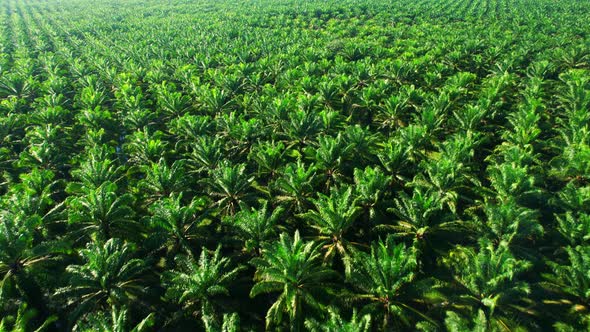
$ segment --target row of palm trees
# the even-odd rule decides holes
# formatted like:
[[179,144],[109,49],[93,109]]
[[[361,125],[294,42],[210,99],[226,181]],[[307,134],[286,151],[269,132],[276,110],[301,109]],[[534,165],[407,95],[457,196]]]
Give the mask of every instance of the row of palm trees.
[[[590,106],[590,79],[583,24],[586,14],[544,13],[519,2],[512,5],[521,11],[474,12],[479,6],[460,3],[406,2],[407,7],[382,4],[324,3],[300,5],[259,4],[251,14],[240,14],[228,3],[205,5],[178,2],[126,4],[115,11],[107,4],[96,4],[96,11],[80,10],[88,4],[82,0],[63,5],[51,2],[11,0],[1,4],[0,20],[7,23],[2,36],[0,91],[0,330],[105,330],[195,329],[211,331],[268,330],[366,331],[370,330],[485,331],[552,329],[570,331],[587,329],[590,323],[588,294],[589,274],[588,110]],[[436,27],[429,20],[440,13],[450,24]]]

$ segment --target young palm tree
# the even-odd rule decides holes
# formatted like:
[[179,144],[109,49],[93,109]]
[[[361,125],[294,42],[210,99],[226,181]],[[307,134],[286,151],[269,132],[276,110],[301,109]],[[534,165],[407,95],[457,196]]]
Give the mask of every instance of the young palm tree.
[[318,199],[311,199],[315,209],[301,215],[304,218],[310,222],[310,226],[320,232],[316,239],[324,243],[323,249],[325,250],[324,261],[331,261],[337,252],[345,267],[346,275],[350,274],[351,264],[351,252],[354,244],[345,239],[346,232],[352,227],[360,212],[353,197],[352,187],[344,188],[338,189],[332,188],[329,196],[318,193]]
[[135,249],[133,245],[116,238],[112,238],[103,243],[89,243],[85,249],[78,251],[84,263],[83,265],[69,265],[66,269],[69,279],[69,285],[55,291],[55,297],[67,299],[67,306],[70,310],[72,321],[85,314],[95,310],[107,309],[107,305],[122,306],[138,303],[142,303],[142,296],[146,294],[146,289],[142,284],[142,277],[147,268],[145,262],[138,258],[133,258]]
[[435,300],[438,295],[430,283],[423,281],[417,281],[417,251],[413,248],[408,248],[403,244],[395,244],[394,237],[390,235],[385,241],[380,240],[372,245],[370,254],[359,252],[355,254],[353,268],[348,280],[354,289],[358,290],[358,295],[353,295],[353,299],[370,302],[363,308],[362,313],[370,313],[373,318],[382,318],[381,328],[385,330],[391,329],[395,318],[405,325],[411,325],[410,317],[416,317],[433,322],[431,318],[422,313],[424,306],[429,302]]
[[459,247],[451,252],[448,257],[444,260],[453,272],[456,287],[459,294],[453,301],[459,310],[466,307],[483,311],[488,322],[501,328],[507,328],[513,324],[508,320],[512,315],[519,312],[518,305],[530,292],[530,287],[526,282],[518,280],[518,276],[531,268],[532,264],[527,261],[515,259],[504,242],[495,247],[489,240],[481,239],[479,243],[479,250],[466,247]]
[[239,266],[232,269],[230,259],[221,255],[221,245],[211,255],[203,247],[198,262],[188,256],[177,256],[175,261],[178,268],[165,272],[162,276],[162,280],[167,289],[166,292],[166,298],[178,304],[181,304],[184,310],[195,316],[200,316],[205,320],[216,316],[217,296],[222,295],[229,296],[229,285],[243,268]]
[[305,326],[307,330],[314,332],[366,332],[370,331],[371,323],[371,317],[368,313],[360,317],[355,309],[350,320],[351,321],[346,321],[334,308],[328,308],[329,317],[327,321],[318,321],[314,319],[309,319],[305,321]]
[[312,312],[321,312],[324,307],[316,298],[317,294],[328,292],[331,285],[330,281],[336,276],[335,272],[321,264],[321,245],[313,242],[304,242],[297,230],[292,239],[288,234],[282,233],[278,242],[270,243],[263,247],[262,256],[253,259],[252,263],[256,268],[255,280],[257,281],[250,292],[250,296],[254,297],[262,294],[280,292],[279,296],[269,309],[266,316],[266,323],[267,329],[274,325],[281,326],[286,323],[283,319],[283,314],[287,313],[289,317],[289,323],[293,332],[302,330],[304,317],[309,317]]

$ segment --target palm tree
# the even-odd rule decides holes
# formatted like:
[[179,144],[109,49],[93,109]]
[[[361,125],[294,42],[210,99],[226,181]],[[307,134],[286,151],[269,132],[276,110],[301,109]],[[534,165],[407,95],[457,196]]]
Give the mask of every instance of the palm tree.
[[188,256],[177,256],[175,260],[177,268],[173,270],[165,272],[162,276],[162,280],[167,289],[165,297],[174,302],[183,306],[183,310],[187,311],[196,316],[200,315],[205,321],[216,316],[217,296],[222,295],[229,296],[229,285],[243,268],[241,265],[232,269],[230,259],[222,256],[220,252],[222,246],[218,246],[211,256],[203,247],[198,262]]
[[214,205],[219,206],[223,215],[233,215],[241,204],[249,201],[253,195],[249,188],[254,180],[254,176],[248,176],[245,164],[238,164],[234,165],[224,160],[219,167],[210,171],[210,178],[203,180],[209,187],[208,194],[216,199]]
[[[484,212],[487,217],[486,221],[482,223],[485,235],[496,243],[503,242],[510,246],[515,245],[522,245],[524,241],[539,237],[543,235],[543,229],[538,220],[538,211],[519,206],[512,198],[500,204],[496,204],[486,201],[483,207]],[[519,250],[526,250],[525,246],[519,246]]]
[[316,112],[308,112],[304,110],[297,110],[288,113],[288,121],[281,121],[281,132],[285,138],[287,150],[296,147],[300,152],[303,147],[307,146],[314,137],[319,133],[322,128],[321,120]]
[[358,295],[353,295],[353,299],[370,302],[363,308],[362,313],[370,313],[374,318],[381,317],[382,321],[381,327],[385,330],[392,328],[392,319],[396,316],[403,324],[411,325],[410,317],[416,317],[430,321],[435,322],[421,311],[427,303],[435,301],[438,295],[430,281],[417,281],[417,251],[413,248],[408,248],[403,244],[395,244],[394,237],[390,235],[385,241],[380,240],[372,245],[370,254],[359,252],[354,256],[353,269],[347,281],[358,291]]
[[384,174],[382,170],[378,167],[371,168],[369,165],[363,170],[355,168],[354,173],[354,193],[359,206],[362,208],[363,216],[363,226],[368,227],[370,221],[374,220],[377,214],[381,210],[381,206],[384,195],[387,193],[389,184],[391,183],[392,177]]
[[[541,286],[555,294],[558,299],[552,300],[544,301],[549,304],[567,307],[573,323],[580,326],[590,326],[590,246],[578,246],[576,247],[565,247],[569,262],[563,265],[550,261],[548,264],[553,273],[544,275],[546,282],[542,282]],[[560,312],[566,312],[564,307]]]
[[112,238],[103,243],[89,242],[85,249],[78,251],[83,261],[83,265],[69,265],[66,269],[69,280],[68,286],[56,290],[55,297],[68,299],[66,307],[70,309],[72,321],[76,320],[80,315],[97,310],[105,309],[109,306],[124,306],[137,303],[142,303],[142,296],[146,294],[146,289],[142,284],[142,278],[147,268],[145,262],[138,258],[133,258],[135,249],[133,245],[116,238]]
[[149,331],[153,328],[155,321],[155,314],[151,313],[133,327],[129,326],[128,308],[123,307],[121,308],[113,306],[109,309],[110,315],[106,312],[93,313],[76,323],[73,329],[76,332],[89,332],[93,331],[110,332],[144,332]]
[[584,213],[579,213],[576,215],[573,211],[568,211],[562,216],[556,215],[556,219],[558,223],[557,228],[558,231],[563,237],[569,245],[573,246],[590,244],[590,214]]
[[241,331],[240,326],[240,319],[237,313],[230,314],[223,314],[221,325],[218,318],[212,315],[203,315],[202,319],[206,332],[237,332]]
[[394,199],[394,207],[387,210],[394,212],[399,219],[395,225],[378,225],[375,229],[393,230],[398,237],[411,239],[421,255],[420,267],[422,268],[426,265],[424,259],[432,259],[435,255],[431,255],[432,251],[440,250],[440,245],[449,241],[439,241],[440,238],[454,234],[459,234],[464,230],[458,221],[451,220],[442,212],[442,202],[438,193],[423,189],[419,187],[414,187],[411,197],[404,192],[400,192],[399,198]]
[[138,184],[139,189],[146,192],[147,199],[146,203],[151,203],[160,198],[167,197],[171,194],[178,194],[186,190],[189,182],[185,176],[184,161],[180,160],[175,162],[169,167],[163,157],[156,163],[152,163],[149,165],[141,165],[140,167],[145,176]]
[[329,196],[318,193],[318,199],[311,199],[311,200],[316,209],[300,215],[310,222],[310,226],[320,232],[316,239],[324,243],[323,249],[326,251],[324,257],[325,261],[332,260],[334,254],[338,253],[345,267],[346,274],[350,274],[351,264],[351,253],[353,244],[345,239],[345,234],[353,225],[360,212],[353,197],[352,187],[339,189],[332,188]]
[[316,294],[329,292],[331,286],[330,281],[338,275],[329,268],[321,265],[321,245],[313,242],[303,242],[297,230],[292,238],[285,233],[281,234],[278,242],[270,243],[263,246],[262,256],[254,258],[251,262],[256,268],[255,279],[256,283],[251,290],[250,296],[254,297],[262,294],[280,292],[279,296],[269,309],[266,316],[266,323],[267,329],[276,324],[280,325],[284,324],[283,317],[284,312],[289,315],[289,324],[292,331],[300,331],[303,327],[303,318],[310,316],[312,312],[322,312],[323,306],[316,298]]
[[349,146],[341,134],[336,137],[324,136],[318,138],[318,147],[309,147],[305,150],[310,156],[318,170],[322,171],[326,179],[326,183],[325,188],[329,188],[336,182],[341,180],[344,176],[342,172],[342,165],[346,159],[351,146]]
[[224,223],[230,226],[236,233],[239,239],[244,242],[244,250],[248,252],[254,251],[259,256],[261,253],[262,244],[276,237],[276,232],[279,227],[278,223],[282,213],[284,212],[284,208],[278,207],[269,213],[268,208],[268,201],[263,201],[262,205],[259,209],[251,208],[243,208],[233,216],[223,219]]
[[129,156],[128,162],[139,165],[153,163],[151,162],[156,162],[166,154],[167,146],[167,142],[163,140],[163,132],[157,131],[151,133],[146,126],[142,130],[138,130],[127,136],[127,142],[123,145],[123,149]]
[[115,234],[119,234],[129,238],[137,238],[139,235],[140,226],[133,218],[134,212],[131,206],[132,196],[129,194],[117,195],[117,186],[113,183],[107,181],[94,190],[90,190],[86,193],[80,196],[72,196],[67,199],[68,211],[69,214],[68,219],[70,223],[75,224],[78,228],[75,233],[80,233],[84,236],[90,236],[104,241],[110,238]]
[[[52,316],[44,320],[40,325],[36,324],[35,317],[36,319],[37,314],[36,310],[28,308],[27,303],[22,303],[18,309],[16,317],[10,316],[5,316],[0,319],[0,332],[22,332],[29,331],[40,332],[50,330],[51,326],[57,319],[58,317]],[[34,325],[39,325],[38,328]],[[33,331],[34,326],[36,327]]]
[[[464,318],[460,315],[452,311],[447,311],[445,321],[445,327],[450,332],[462,332],[466,331],[479,332],[503,332],[508,330],[490,323],[483,310],[479,309],[476,314],[468,318]],[[517,327],[517,328],[509,331],[521,332],[525,332],[526,329]]]
[[350,320],[351,321],[346,321],[339,313],[332,308],[328,308],[329,319],[325,321],[318,321],[314,319],[309,319],[305,321],[305,326],[307,330],[314,332],[366,332],[370,331],[371,323],[371,317],[368,313],[360,317],[355,309]]
[[149,210],[152,215],[149,219],[151,229],[149,242],[154,241],[158,249],[165,249],[167,253],[165,257],[171,257],[177,254],[181,250],[189,256],[193,256],[194,247],[190,243],[200,235],[197,229],[199,225],[207,215],[205,208],[206,208],[207,200],[200,198],[194,198],[187,206],[181,203],[183,194],[174,195],[158,200],[149,207]]
[[67,242],[40,241],[37,229],[42,225],[43,219],[37,215],[20,215],[8,210],[3,210],[0,215],[0,302],[9,301],[8,296],[15,287],[21,297],[39,313],[41,319],[47,319],[49,314],[43,288],[35,276],[39,274],[43,265],[55,259],[57,254],[67,251]]
[[257,176],[259,178],[268,181],[275,178],[278,173],[280,166],[284,159],[283,158],[285,154],[285,145],[281,142],[276,143],[274,142],[262,142],[253,146],[252,150],[247,159],[254,161],[258,167]]
[[288,209],[295,212],[301,212],[305,210],[309,203],[308,202],[314,190],[316,167],[313,165],[306,166],[300,159],[295,163],[290,163],[285,166],[282,176],[275,181],[273,187],[278,191],[278,195],[275,198],[278,202],[287,205]]
[[202,173],[218,168],[222,162],[227,156],[228,154],[224,148],[225,142],[217,136],[211,136],[210,135],[198,137],[191,145],[191,151],[188,157],[188,165],[192,170],[193,172]]
[[116,165],[115,161],[111,159],[112,155],[111,149],[106,145],[101,145],[89,149],[86,154],[86,157],[77,168],[71,171],[72,177],[76,180],[68,183],[67,191],[70,193],[77,193],[81,194],[90,191],[95,190],[103,184],[107,182],[116,183],[123,175],[123,167]]
[[511,315],[519,312],[518,303],[525,299],[530,292],[530,287],[526,282],[518,280],[518,276],[531,268],[532,264],[527,261],[515,259],[506,243],[500,243],[496,248],[490,240],[482,239],[479,243],[479,250],[466,247],[459,247],[451,252],[444,262],[453,271],[454,283],[458,295],[453,301],[458,309],[467,308],[482,310],[489,324],[508,329],[511,324],[508,319]]

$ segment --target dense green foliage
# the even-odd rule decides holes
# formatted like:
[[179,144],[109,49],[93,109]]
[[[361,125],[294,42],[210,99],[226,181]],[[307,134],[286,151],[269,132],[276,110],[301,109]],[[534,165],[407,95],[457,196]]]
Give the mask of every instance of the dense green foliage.
[[228,331],[579,331],[590,330],[590,2],[582,0],[394,0],[390,1],[250,0],[242,1],[182,0],[2,0],[0,10],[0,331],[177,331],[181,330]]

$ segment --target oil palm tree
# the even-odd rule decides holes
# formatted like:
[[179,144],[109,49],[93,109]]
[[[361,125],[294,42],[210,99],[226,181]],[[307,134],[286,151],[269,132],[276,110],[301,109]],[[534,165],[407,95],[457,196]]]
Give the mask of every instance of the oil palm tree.
[[314,188],[316,177],[315,177],[317,170],[314,165],[305,165],[300,159],[295,163],[290,163],[285,166],[282,176],[275,181],[272,186],[278,193],[275,198],[279,203],[284,205],[290,210],[296,212],[303,212],[309,204],[309,199],[314,192]]
[[518,326],[510,322],[510,318],[521,311],[519,303],[524,300],[530,292],[530,286],[524,281],[519,280],[519,276],[531,268],[532,264],[528,261],[515,259],[505,242],[495,246],[490,240],[483,239],[479,240],[479,248],[459,247],[452,251],[444,261],[452,271],[457,295],[452,302],[459,308],[470,308],[474,310],[482,310],[488,323],[504,329]]
[[555,299],[549,299],[544,302],[557,308],[563,307],[560,312],[569,313],[558,318],[570,316],[573,323],[581,328],[590,325],[590,246],[578,246],[576,247],[565,247],[568,257],[568,262],[561,264],[551,261],[547,262],[553,273],[544,274],[545,281],[540,284],[543,288],[555,294]]
[[91,242],[83,249],[78,251],[84,264],[78,265],[69,265],[66,270],[69,281],[67,286],[57,289],[54,295],[58,298],[65,299],[73,322],[80,316],[93,311],[105,309],[109,306],[124,306],[138,303],[142,304],[142,298],[146,293],[146,288],[142,283],[142,279],[148,267],[142,259],[134,258],[135,252],[135,246],[116,238],[112,238],[104,242]]
[[43,273],[42,269],[44,265],[56,259],[59,254],[67,252],[68,248],[67,243],[61,241],[41,240],[38,230],[44,221],[39,215],[20,215],[8,210],[3,210],[0,215],[0,302],[8,301],[11,294],[15,288],[18,294],[38,313],[40,319],[46,319],[50,316],[43,288],[36,276]]
[[[461,332],[465,331],[480,332],[502,332],[507,330],[502,327],[490,323],[483,310],[479,309],[476,314],[466,318],[452,311],[447,311],[445,320],[444,320],[447,331],[452,332]],[[520,332],[524,332],[527,330],[523,328],[510,329],[510,331]]]
[[223,219],[224,223],[231,227],[235,232],[239,240],[244,241],[244,251],[249,252],[253,252],[259,256],[261,253],[262,244],[276,237],[277,228],[280,228],[279,220],[285,208],[278,207],[271,211],[268,208],[268,201],[263,201],[261,207],[257,209],[244,207],[233,216]]
[[442,208],[442,201],[438,193],[419,187],[414,187],[411,197],[404,192],[400,192],[399,197],[394,199],[394,206],[387,211],[391,211],[399,218],[396,224],[390,225],[380,225],[376,226],[376,230],[393,230],[396,236],[402,238],[411,239],[420,253],[420,267],[423,268],[425,264],[425,259],[433,259],[432,253],[441,250],[440,244],[446,242],[437,240],[438,239],[455,234],[459,234],[465,230],[463,226],[459,221],[453,220],[452,216],[445,214]]
[[229,287],[231,282],[236,278],[243,267],[233,267],[229,258],[221,256],[221,246],[218,246],[216,250],[211,254],[203,247],[198,261],[188,256],[177,256],[175,260],[176,264],[176,268],[165,272],[162,276],[162,281],[166,288],[166,292],[165,297],[175,303],[182,305],[183,311],[189,313],[194,316],[200,316],[204,319],[211,319],[216,315],[219,302],[218,296],[229,296]]
[[191,243],[200,235],[198,231],[199,225],[207,215],[206,208],[207,201],[202,198],[195,198],[186,205],[182,203],[183,194],[173,195],[159,200],[153,203],[149,208],[150,215],[149,220],[151,229],[148,242],[150,246],[154,246],[158,249],[166,249],[166,257],[171,257],[175,255],[180,251],[189,256],[193,257],[194,247]]
[[81,194],[88,191],[95,190],[103,184],[109,182],[116,183],[123,175],[123,167],[118,165],[112,158],[113,152],[106,144],[88,149],[84,159],[80,162],[79,166],[71,171],[72,177],[77,181],[72,181],[68,184],[67,191],[70,193],[77,193]]
[[29,308],[26,303],[22,303],[19,307],[16,316],[5,316],[0,319],[0,332],[21,332],[30,331],[39,332],[51,330],[51,325],[57,320],[57,316],[52,316],[46,319],[39,324],[36,324],[36,318],[37,314],[36,310]]
[[214,205],[219,207],[223,215],[234,215],[241,203],[246,203],[254,196],[250,188],[254,180],[254,176],[248,176],[245,164],[235,164],[225,161],[220,164],[218,168],[211,170],[210,177],[203,181],[209,186],[208,194],[215,199]]
[[377,215],[382,209],[383,199],[387,192],[392,179],[391,176],[387,176],[379,167],[372,168],[368,165],[364,170],[355,168],[354,173],[354,193],[359,206],[362,208],[364,226],[368,227],[370,221],[374,220]]
[[142,319],[139,323],[130,325],[129,311],[124,307],[120,307],[113,306],[108,310],[111,312],[101,312],[90,314],[86,317],[82,319],[73,327],[73,331],[78,332],[89,332],[93,331],[112,332],[144,332],[149,331],[153,328],[155,321],[155,314],[153,313]]
[[329,307],[328,312],[329,316],[327,320],[323,321],[319,321],[314,319],[309,319],[305,321],[305,326],[307,330],[314,332],[366,332],[370,331],[371,323],[371,316],[367,314],[360,316],[355,309],[349,322],[347,321],[334,309]]
[[105,241],[117,234],[130,238],[137,238],[139,234],[140,226],[134,219],[134,212],[131,207],[132,197],[130,194],[117,195],[117,186],[111,182],[106,182],[94,190],[90,190],[86,193],[80,196],[71,196],[67,199],[68,213],[68,221],[78,229],[73,233],[82,236],[88,236]]
[[175,161],[170,167],[162,157],[157,163],[152,163],[149,165],[141,165],[140,168],[145,175],[145,177],[138,184],[138,188],[146,193],[147,198],[146,203],[151,203],[160,198],[167,197],[172,194],[179,194],[187,189],[189,181],[185,175],[184,160]]
[[286,233],[281,234],[278,242],[269,243],[264,246],[261,257],[257,257],[252,260],[252,264],[256,267],[255,279],[256,283],[251,290],[250,295],[252,297],[268,293],[280,293],[269,309],[266,316],[266,324],[267,328],[274,326],[283,326],[286,322],[283,318],[283,314],[287,313],[289,325],[293,331],[302,331],[304,317],[311,317],[312,313],[322,311],[324,307],[317,299],[317,294],[328,292],[331,287],[331,282],[337,275],[333,270],[321,264],[321,244],[303,241],[297,230],[292,238]]
[[381,328],[385,330],[392,329],[395,318],[405,325],[411,326],[411,318],[415,317],[435,323],[432,319],[422,312],[428,303],[437,301],[440,296],[430,280],[416,281],[418,275],[417,264],[417,251],[413,248],[408,248],[402,243],[398,244],[394,243],[394,237],[390,235],[384,241],[380,240],[372,244],[370,253],[359,252],[355,254],[351,273],[347,280],[357,292],[351,298],[356,301],[362,301],[367,303],[361,312],[363,314],[369,313],[375,319],[382,318]]
[[354,244],[345,239],[346,234],[353,225],[361,211],[354,200],[352,187],[338,189],[334,188],[330,191],[330,195],[318,194],[318,199],[311,199],[312,203],[316,208],[300,215],[308,221],[311,227],[316,229],[319,233],[316,239],[324,244],[323,250],[325,250],[324,261],[331,261],[337,252],[344,265],[346,274],[350,274],[351,264],[351,253]]

